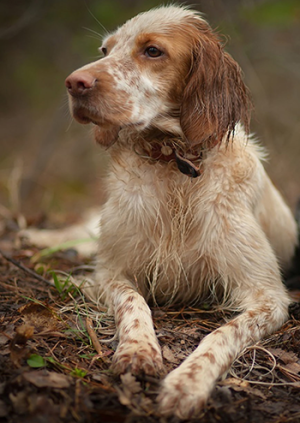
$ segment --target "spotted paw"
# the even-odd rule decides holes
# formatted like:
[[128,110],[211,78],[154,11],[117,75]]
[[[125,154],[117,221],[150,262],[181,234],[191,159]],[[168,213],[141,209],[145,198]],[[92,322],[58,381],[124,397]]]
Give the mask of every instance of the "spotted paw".
[[157,343],[144,342],[140,341],[133,341],[120,342],[120,343],[114,355],[112,366],[114,372],[118,374],[122,374],[129,371],[133,374],[145,373],[149,375],[157,375],[163,372],[163,364],[161,351]]
[[181,372],[181,371],[177,369],[170,373],[163,382],[161,391],[157,399],[159,404],[158,407],[161,414],[167,416],[175,415],[182,420],[187,420],[193,417],[199,416],[199,414],[204,407],[210,394],[211,390],[210,386],[206,382],[205,380],[201,381],[196,379],[193,381],[189,374]]

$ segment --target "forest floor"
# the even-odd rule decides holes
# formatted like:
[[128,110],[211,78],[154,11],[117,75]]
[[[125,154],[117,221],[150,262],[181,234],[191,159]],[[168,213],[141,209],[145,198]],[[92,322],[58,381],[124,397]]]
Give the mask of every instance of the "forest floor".
[[[160,379],[143,375],[136,377],[128,373],[118,378],[109,370],[117,342],[114,338],[115,329],[113,320],[102,311],[95,308],[68,280],[67,274],[77,275],[88,272],[91,263],[83,259],[72,249],[50,255],[43,258],[37,255],[39,249],[18,240],[16,233],[8,225],[0,241],[0,422],[17,423],[111,422],[124,423],[178,422],[176,418],[164,419],[157,413],[156,400],[160,383]],[[219,382],[202,414],[191,422],[215,423],[246,422],[300,423],[300,331],[299,292],[295,291],[292,296],[296,302],[290,307],[290,318],[281,329],[268,338],[245,350],[236,360],[226,378]],[[201,339],[231,316],[227,312],[208,309],[203,305],[202,309],[190,308],[175,309],[165,308],[152,308],[156,333],[162,348],[166,373],[174,368],[195,349]],[[54,277],[55,285],[50,282]]]

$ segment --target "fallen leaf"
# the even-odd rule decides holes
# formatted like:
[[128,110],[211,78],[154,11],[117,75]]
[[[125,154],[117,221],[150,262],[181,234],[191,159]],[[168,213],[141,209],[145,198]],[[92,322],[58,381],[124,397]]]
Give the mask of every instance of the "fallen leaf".
[[13,343],[18,344],[26,344],[27,340],[31,338],[33,338],[32,337],[34,333],[34,327],[30,325],[26,324],[23,324],[16,328],[16,334],[13,340]]
[[44,315],[48,317],[52,317],[53,313],[48,305],[41,302],[35,303],[37,302],[31,302],[24,305],[19,308],[19,313],[23,315],[28,314],[40,314]]
[[27,363],[30,367],[35,368],[45,367],[46,365],[46,363],[42,356],[41,356],[37,354],[31,354],[27,360]]
[[119,400],[122,405],[129,406],[131,403],[132,396],[127,393],[126,393],[121,389],[117,387],[117,391]]
[[258,389],[251,386],[248,381],[244,380],[241,380],[233,378],[228,378],[219,384],[227,386],[237,392],[245,392],[248,394],[252,394],[265,400],[266,396]]
[[122,405],[129,406],[132,404],[132,401],[134,394],[138,393],[142,390],[140,383],[136,381],[136,378],[129,372],[120,377],[122,382],[122,386],[121,388],[117,387],[117,391],[119,400]]
[[140,384],[133,375],[129,372],[121,376],[121,379],[123,387],[127,389],[130,393],[134,394],[140,392],[142,389]]
[[268,348],[268,351],[276,357],[286,364],[291,363],[297,362],[299,359],[299,357],[294,353],[290,351],[286,351],[279,348]]
[[164,345],[162,349],[162,354],[164,358],[168,361],[172,363],[178,363],[178,360],[174,355],[171,349],[166,345]]
[[231,385],[238,386],[244,388],[250,387],[249,386],[249,382],[245,380],[241,380],[234,378],[228,378],[221,384],[227,385]]
[[21,360],[27,358],[30,352],[26,345],[28,339],[32,338],[34,332],[34,328],[29,325],[24,324],[16,328],[16,333],[14,337],[11,341],[9,346],[10,350],[10,354],[11,360],[16,367],[20,367],[21,363]]
[[270,415],[280,416],[281,412],[282,414],[286,408],[286,403],[283,401],[278,401],[274,402],[268,401],[266,401],[261,404],[259,404],[254,408],[261,410],[265,413],[272,414]]
[[289,363],[283,366],[281,367],[283,367],[289,371],[293,373],[298,375],[300,372],[300,364],[297,362],[293,362],[295,363]]
[[44,387],[59,388],[64,389],[62,388],[67,388],[70,386],[71,378],[63,374],[58,373],[54,372],[49,372],[44,370],[42,371],[33,371],[24,373],[23,376],[27,381],[40,388]]
[[1,347],[11,341],[15,334],[15,327],[13,324],[8,324],[0,335],[0,345]]

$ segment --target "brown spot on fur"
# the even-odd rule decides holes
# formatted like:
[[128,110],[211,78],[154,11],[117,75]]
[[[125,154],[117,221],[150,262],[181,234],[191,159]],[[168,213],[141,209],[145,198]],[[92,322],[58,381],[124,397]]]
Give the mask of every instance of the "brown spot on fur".
[[215,364],[216,360],[216,359],[213,353],[209,352],[207,352],[203,354],[202,357],[206,357],[210,362],[211,364]]
[[174,386],[174,387],[176,391],[181,392],[182,392],[182,385],[178,383]]
[[128,338],[126,339],[126,343],[131,344],[138,344],[139,343],[138,340],[129,338]]
[[233,320],[229,322],[228,321],[227,326],[235,328],[237,331],[239,328],[239,327],[238,323],[234,320]]
[[252,319],[257,316],[257,312],[252,310],[248,310],[250,311],[247,311],[247,313],[251,319]]
[[157,357],[155,356],[159,355],[158,351],[149,343],[148,343],[151,349],[152,355],[152,357]]
[[194,382],[196,380],[196,376],[195,372],[191,371],[186,374],[187,378]]
[[118,39],[116,35],[113,35],[111,36],[107,39],[105,43],[105,46],[107,49],[108,54],[117,42],[118,40]]
[[132,329],[136,329],[140,327],[140,323],[138,319],[134,319],[132,326]]
[[192,363],[189,367],[190,371],[192,372],[196,372],[202,369],[202,368],[201,364],[195,363],[196,362]]
[[119,307],[121,308],[118,308],[115,314],[115,319],[117,323],[120,323],[122,320],[124,316],[125,312],[125,311],[124,307]]
[[128,304],[124,303],[123,307],[124,307],[125,312],[128,314],[134,311],[134,306],[132,304]]

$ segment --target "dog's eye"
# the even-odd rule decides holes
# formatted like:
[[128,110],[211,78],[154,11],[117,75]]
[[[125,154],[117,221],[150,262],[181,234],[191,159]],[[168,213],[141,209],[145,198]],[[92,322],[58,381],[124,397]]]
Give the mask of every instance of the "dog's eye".
[[101,47],[101,50],[103,54],[103,56],[106,56],[107,54],[107,48],[105,47]]
[[161,56],[163,54],[162,51],[161,51],[157,48],[153,46],[148,47],[145,51],[145,55],[149,57],[154,58]]

